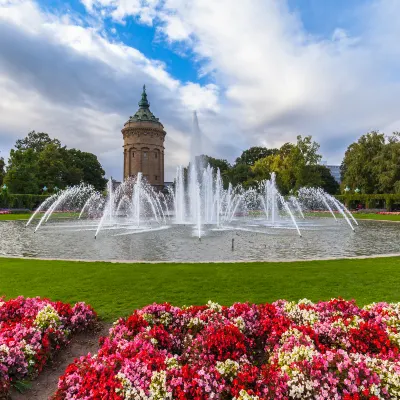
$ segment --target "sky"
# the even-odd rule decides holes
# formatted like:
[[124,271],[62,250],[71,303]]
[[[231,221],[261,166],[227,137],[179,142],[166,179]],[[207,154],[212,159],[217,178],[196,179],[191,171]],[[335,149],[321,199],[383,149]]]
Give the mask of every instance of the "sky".
[[172,181],[177,164],[187,165],[190,160],[193,110],[197,111],[202,136],[200,152],[232,162],[248,147],[258,145],[273,147],[295,141],[297,135],[311,135],[321,145],[320,152],[329,164],[340,164],[347,146],[369,130],[379,130],[388,134],[400,129],[400,41],[400,0],[61,0],[0,0],[0,156],[7,157],[16,140],[25,136],[31,130],[48,133],[68,146],[95,153],[106,171],[107,177],[122,178],[122,126],[137,111],[142,85],[146,85],[152,112],[161,120],[167,132],[165,145],[166,181]]

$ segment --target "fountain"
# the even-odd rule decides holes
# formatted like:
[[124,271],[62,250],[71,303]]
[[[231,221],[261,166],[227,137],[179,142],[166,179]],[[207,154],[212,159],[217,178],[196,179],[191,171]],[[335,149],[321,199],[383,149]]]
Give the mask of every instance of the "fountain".
[[[15,233],[16,242],[9,238],[11,233],[2,231],[4,224],[0,224],[0,249],[3,254],[25,254],[33,248],[33,254],[46,257],[107,259],[176,260],[218,260],[235,259],[246,260],[332,257],[395,252],[394,245],[400,239],[396,224],[380,230],[366,222],[357,224],[349,210],[334,197],[319,188],[303,188],[286,196],[279,192],[275,174],[251,188],[231,185],[219,171],[204,163],[198,156],[187,168],[177,167],[174,185],[163,192],[155,191],[141,173],[116,186],[114,181],[108,181],[105,192],[96,191],[93,187],[83,184],[67,188],[49,197],[40,205],[27,223],[24,233]],[[56,218],[59,212],[65,218]],[[15,222],[16,230],[22,224]]]
[[174,188],[167,194],[155,191],[140,173],[135,178],[130,178],[114,189],[112,179],[108,180],[106,195],[96,191],[90,186],[83,184],[68,188],[50,197],[43,202],[28,221],[27,226],[31,224],[35,216],[40,212],[44,213],[35,228],[35,232],[50,219],[54,212],[65,210],[76,212],[79,220],[91,219],[98,220],[94,237],[97,238],[102,230],[128,229],[132,231],[146,231],[161,227],[168,228],[174,225],[193,225],[193,234],[200,239],[209,229],[228,230],[248,228],[249,222],[257,222],[258,226],[276,229],[295,229],[299,236],[303,236],[297,219],[306,220],[304,210],[327,210],[338,221],[334,209],[342,216],[352,230],[356,230],[351,221],[357,223],[348,209],[335,198],[319,188],[301,188],[297,196],[291,195],[287,198],[279,192],[276,182],[276,176],[273,172],[270,179],[260,182],[258,187],[245,190],[241,186],[233,187],[229,182],[225,190],[220,170],[215,170],[208,165],[204,166],[201,157],[196,157],[196,161],[191,163],[187,172],[181,165],[177,168]]

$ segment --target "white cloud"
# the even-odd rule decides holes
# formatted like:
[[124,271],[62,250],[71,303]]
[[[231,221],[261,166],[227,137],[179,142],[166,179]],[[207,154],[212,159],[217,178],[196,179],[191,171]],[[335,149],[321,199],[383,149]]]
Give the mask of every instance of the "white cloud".
[[[158,31],[164,34],[169,42],[183,43],[190,46],[199,59],[207,60],[207,65],[201,68],[211,73],[216,82],[223,90],[221,113],[235,122],[237,141],[241,132],[246,132],[249,146],[257,141],[277,146],[286,140],[294,140],[296,133],[311,134],[322,143],[322,149],[331,160],[339,162],[347,145],[368,129],[376,129],[397,126],[399,78],[398,69],[400,48],[398,44],[400,29],[397,19],[400,14],[400,3],[396,0],[371,0],[353,13],[360,18],[353,21],[353,33],[338,26],[329,38],[314,37],[306,32],[297,14],[291,12],[284,1],[264,0],[219,0],[162,0],[150,2],[152,23],[157,25]],[[126,6],[128,0],[120,1],[114,0],[112,16],[117,12],[119,20],[142,14],[139,8],[132,11]],[[106,0],[96,0],[99,7]]]
[[[188,136],[183,132],[190,132],[191,107],[203,109],[218,107],[218,88],[214,85],[201,86],[190,82],[183,84],[170,75],[161,61],[148,59],[138,50],[118,42],[112,42],[92,26],[82,26],[67,15],[56,16],[42,12],[36,4],[29,0],[1,2],[0,13],[0,110],[2,117],[0,121],[0,146],[3,152],[31,130],[48,132],[70,147],[76,147],[96,153],[104,164],[109,175],[121,177],[122,136],[120,131],[124,123],[136,110],[142,84],[147,83],[153,111],[168,128],[167,144],[166,165],[167,171],[172,172],[177,161],[188,161]],[[12,40],[6,40],[5,31]]]
[[[120,130],[127,117],[135,111],[140,86],[145,82],[149,87],[149,94],[153,112],[161,119],[167,130],[166,153],[167,169],[171,174],[177,163],[187,163],[188,157],[191,110],[198,109],[202,131],[206,134],[204,151],[213,156],[234,159],[240,149],[259,144],[278,146],[287,141],[294,141],[297,134],[311,134],[322,144],[321,151],[330,162],[340,162],[345,148],[360,135],[371,129],[384,129],[400,130],[398,114],[399,71],[399,26],[396,19],[400,12],[400,3],[396,0],[372,0],[354,13],[359,16],[349,31],[338,25],[328,38],[314,37],[305,30],[298,15],[291,12],[285,1],[257,0],[81,0],[96,22],[88,26],[67,15],[44,14],[32,0],[0,0],[0,19],[15,30],[16,36],[8,45],[14,47],[14,52],[0,39],[0,111],[7,116],[0,121],[0,142],[9,144],[31,129],[53,132],[68,144],[97,152],[115,177],[120,169],[119,148],[122,144]],[[170,74],[161,60],[149,60],[140,51],[107,37],[99,20],[111,17],[122,24],[131,16],[145,25],[153,25],[160,36],[184,53],[188,47],[200,61],[199,74],[206,74],[212,83],[181,82]],[[17,35],[24,35],[18,43]]]

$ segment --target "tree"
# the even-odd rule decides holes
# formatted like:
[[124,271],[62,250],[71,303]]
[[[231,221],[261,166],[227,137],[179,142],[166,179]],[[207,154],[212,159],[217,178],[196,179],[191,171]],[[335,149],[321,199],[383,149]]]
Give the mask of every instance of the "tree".
[[5,177],[5,181],[12,193],[40,193],[45,185],[51,192],[56,186],[61,189],[84,182],[92,185],[98,190],[103,190],[106,183],[104,176],[104,171],[95,155],[75,149],[67,149],[58,139],[51,139],[47,133],[31,131],[25,139],[17,140],[15,147],[17,148],[11,150],[9,163]]
[[3,182],[5,174],[5,162],[3,157],[0,157],[0,185],[3,185]]
[[57,147],[61,147],[61,142],[57,139],[51,139],[47,133],[41,132],[37,132],[33,131],[29,132],[27,136],[23,139],[17,140],[15,146],[18,150],[22,150],[31,149],[36,152],[40,152],[44,150],[45,146],[49,144],[53,144]]
[[400,132],[394,132],[392,136],[389,136],[381,154],[378,155],[375,169],[377,176],[378,182],[377,186],[380,193],[400,193]]
[[74,148],[67,150],[67,160],[70,166],[68,170],[68,175],[66,179],[71,184],[76,184],[77,179],[86,183],[93,185],[99,191],[104,189],[106,185],[105,172],[97,158],[97,156],[91,153],[81,151]]
[[376,131],[372,131],[360,137],[357,142],[351,144],[346,151],[341,167],[342,181],[343,186],[347,186],[353,189],[359,188],[363,192],[368,194],[393,193],[397,190],[397,182],[400,181],[400,134],[394,131],[393,135],[386,138],[384,134]]
[[[331,173],[331,171],[326,166],[322,165],[315,165],[307,168],[311,169],[308,179],[306,186],[315,187],[321,187],[325,191],[330,194],[336,194],[339,192],[340,186]],[[314,181],[311,179],[314,178]]]
[[255,164],[255,162],[270,155],[274,155],[274,154],[278,153],[278,149],[269,149],[265,147],[256,146],[249,148],[249,149],[242,152],[241,156],[236,159],[235,163],[236,165],[241,164],[243,164],[251,166]]
[[9,162],[7,167],[7,171],[3,182],[8,186],[8,188],[11,193],[27,194],[37,194],[40,190],[38,178],[38,173],[37,154],[33,149],[17,150],[12,149],[10,152]]
[[241,185],[246,188],[254,185],[256,182],[254,178],[255,176],[250,165],[244,164],[239,163],[234,165],[227,173],[228,178],[231,183],[235,186],[237,185]]
[[219,169],[221,173],[221,175],[228,171],[231,167],[229,163],[226,159],[217,159],[207,155],[201,155],[200,157],[203,161],[204,166],[210,165],[215,171]]
[[252,168],[256,180],[270,179],[272,172],[277,173],[277,184],[280,190],[283,194],[287,194],[292,190],[297,190],[303,186],[321,186],[323,182],[321,176],[322,170],[317,168],[321,157],[318,153],[319,148],[319,144],[313,141],[311,136],[302,137],[298,135],[296,144],[286,143],[275,153],[257,161]]
[[[224,187],[228,187],[228,174],[230,170],[231,166],[227,160],[225,159],[219,159],[206,155],[203,154],[197,157],[196,158],[196,164],[202,167],[206,167],[208,165],[213,169],[215,173],[216,173],[219,168],[221,175],[223,181]],[[201,177],[198,178],[201,179]]]

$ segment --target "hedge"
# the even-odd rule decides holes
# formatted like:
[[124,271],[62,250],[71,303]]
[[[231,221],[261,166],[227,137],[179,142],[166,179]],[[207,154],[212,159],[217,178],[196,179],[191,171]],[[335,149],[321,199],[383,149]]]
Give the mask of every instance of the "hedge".
[[4,191],[0,193],[0,208],[19,209],[27,209],[32,210],[38,207],[38,205],[42,203],[48,196],[48,195],[21,194],[10,194]]
[[387,211],[392,211],[392,210],[396,204],[400,207],[400,194],[360,194],[351,194],[337,195],[335,196],[339,201],[343,202],[346,206],[350,208],[355,208],[356,204],[362,203],[367,209],[376,208],[386,208]]
[[[385,208],[389,211],[391,211],[395,204],[400,206],[400,194],[346,194],[334,196],[343,203],[350,208],[354,208],[357,204],[362,203],[367,208]],[[19,194],[10,194],[4,191],[0,193],[0,208],[21,209],[28,209],[32,210],[38,207],[49,195]]]

